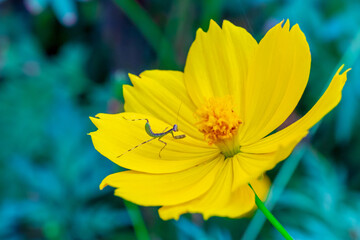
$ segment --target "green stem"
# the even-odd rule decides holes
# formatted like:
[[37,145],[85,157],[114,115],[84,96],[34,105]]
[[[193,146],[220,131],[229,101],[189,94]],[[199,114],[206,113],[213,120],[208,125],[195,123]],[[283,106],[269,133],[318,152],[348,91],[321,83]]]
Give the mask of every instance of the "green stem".
[[[283,164],[274,181],[272,186],[269,191],[266,206],[271,211],[277,202],[290,179],[298,165],[301,159],[305,155],[306,148],[304,145],[300,145]],[[261,212],[257,212],[254,217],[253,217],[242,238],[242,240],[255,240],[260,232],[266,219]]]
[[124,203],[127,210],[129,214],[131,220],[133,224],[135,234],[137,239],[140,240],[150,240],[150,237],[146,228],[145,224],[141,215],[140,210],[138,206],[132,203],[125,200],[124,199]]
[[282,235],[286,240],[293,240],[293,239],[290,235],[280,223],[272,214],[266,207],[265,205],[260,199],[257,195],[255,191],[249,183],[249,185],[250,187],[253,191],[255,195],[255,202],[258,208],[265,216],[269,221]]

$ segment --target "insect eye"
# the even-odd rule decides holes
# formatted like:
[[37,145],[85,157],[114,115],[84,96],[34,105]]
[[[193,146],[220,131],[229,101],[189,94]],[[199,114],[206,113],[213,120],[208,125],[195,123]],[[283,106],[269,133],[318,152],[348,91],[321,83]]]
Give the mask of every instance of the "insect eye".
[[175,124],[173,127],[173,131],[177,132],[178,130],[178,126]]

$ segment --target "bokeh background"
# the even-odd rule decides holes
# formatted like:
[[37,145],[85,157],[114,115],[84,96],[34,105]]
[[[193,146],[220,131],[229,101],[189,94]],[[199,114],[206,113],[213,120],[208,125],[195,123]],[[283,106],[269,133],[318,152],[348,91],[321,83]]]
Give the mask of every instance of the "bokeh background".
[[268,173],[274,183],[266,205],[296,239],[360,239],[360,123],[359,119],[360,79],[359,55],[360,51],[360,2],[355,0],[281,0],[204,0],[200,1],[180,0],[163,1],[157,0],[110,0],[94,1],[56,0],[0,0],[0,239],[161,239],[282,239],[259,212],[253,218],[231,219],[214,217],[204,222],[200,215],[185,215],[178,221],[163,221],[158,217],[157,208],[145,208],[136,206],[112,195],[111,188],[100,192],[98,185],[105,176],[120,169],[95,151],[88,133],[95,130],[88,117],[101,112],[115,113],[123,110],[122,84],[129,84],[128,72],[136,74],[148,69],[183,69],[188,50],[198,27],[207,30],[210,18],[220,23],[225,19],[245,28],[259,41],[268,29],[283,19],[289,18],[292,24],[298,23],[306,36],[312,53],[312,66],[309,84],[295,113],[291,117],[292,121],[304,114],[321,95],[338,66],[343,63],[352,68],[339,106],[324,119],[300,145],[288,159]]

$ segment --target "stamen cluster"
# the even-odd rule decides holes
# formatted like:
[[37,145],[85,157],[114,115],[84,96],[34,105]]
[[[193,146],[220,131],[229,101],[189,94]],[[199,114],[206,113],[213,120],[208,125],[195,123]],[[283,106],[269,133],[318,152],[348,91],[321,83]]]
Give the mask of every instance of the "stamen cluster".
[[242,123],[240,119],[233,109],[233,104],[229,95],[225,97],[211,98],[200,108],[196,112],[196,114],[200,120],[197,123],[198,130],[203,133],[205,139],[209,144],[209,145],[218,143],[221,141],[232,138],[236,132],[240,124]]

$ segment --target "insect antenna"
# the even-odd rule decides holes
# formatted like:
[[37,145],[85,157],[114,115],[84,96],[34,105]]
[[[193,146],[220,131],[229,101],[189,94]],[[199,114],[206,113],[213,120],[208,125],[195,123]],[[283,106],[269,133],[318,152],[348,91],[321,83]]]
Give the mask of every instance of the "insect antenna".
[[176,120],[176,124],[178,124],[179,113],[183,102],[181,101],[177,114]]
[[[179,113],[183,102],[181,102],[177,113],[176,124],[175,123],[174,128],[176,125],[176,130],[174,131],[178,131],[177,128]],[[187,136],[183,134],[181,135],[177,135],[176,137],[172,131],[172,134],[173,138],[177,139],[181,139],[185,137]]]

